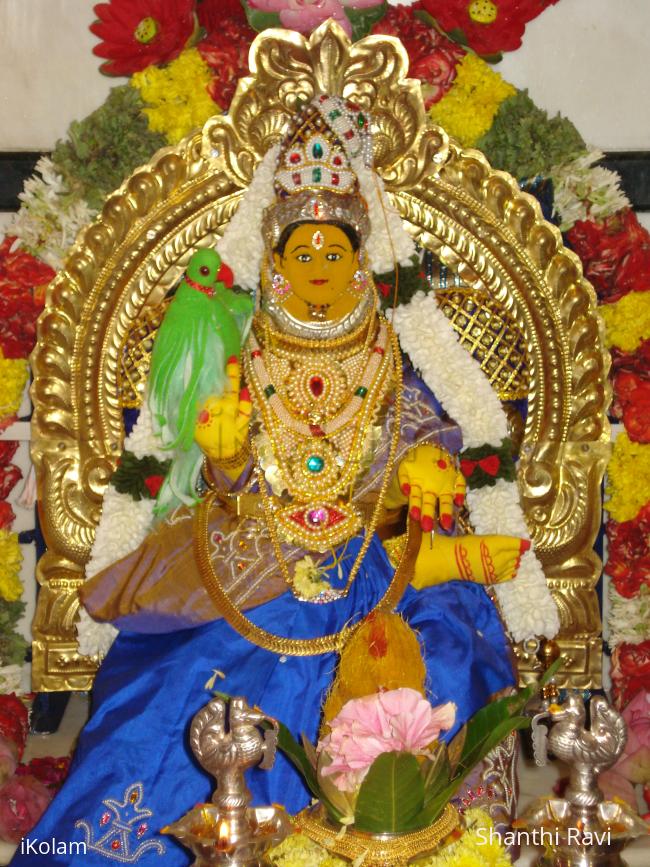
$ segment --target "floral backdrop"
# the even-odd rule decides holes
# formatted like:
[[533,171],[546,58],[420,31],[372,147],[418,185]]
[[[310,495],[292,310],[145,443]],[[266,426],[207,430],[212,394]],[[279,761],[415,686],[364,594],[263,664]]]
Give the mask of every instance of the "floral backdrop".
[[[0,425],[3,429],[15,421],[28,375],[28,356],[35,341],[35,323],[44,303],[44,291],[80,229],[97,214],[105,197],[162,146],[176,143],[230,103],[239,77],[247,73],[248,49],[257,32],[278,25],[308,33],[329,17],[336,19],[355,40],[369,33],[393,34],[402,40],[410,58],[410,74],[420,79],[429,116],[465,145],[482,149],[494,167],[508,171],[541,202],[545,215],[559,226],[567,244],[581,257],[586,275],[596,289],[612,355],[613,418],[622,425],[614,443],[607,479],[609,612],[607,638],[612,657],[613,699],[625,714],[633,734],[625,755],[609,781],[625,798],[634,799],[632,784],[641,784],[650,800],[650,397],[650,233],[640,225],[615,175],[598,164],[603,155],[589,146],[568,118],[550,116],[497,72],[492,63],[521,45],[526,25],[555,0],[425,0],[407,5],[389,5],[378,0],[161,0],[112,0],[95,6],[96,21],[91,25],[102,72],[118,78],[106,101],[85,119],[71,124],[66,138],[41,160],[20,197],[21,207],[0,246]],[[7,497],[22,475],[12,461],[18,443],[0,442],[0,678],[24,659],[25,645],[15,628],[21,616],[20,550]],[[23,791],[8,759],[0,768],[0,780]],[[9,735],[0,730],[0,754]]]

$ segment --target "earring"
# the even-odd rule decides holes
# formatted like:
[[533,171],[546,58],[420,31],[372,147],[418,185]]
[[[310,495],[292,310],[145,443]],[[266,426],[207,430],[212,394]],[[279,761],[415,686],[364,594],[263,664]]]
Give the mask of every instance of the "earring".
[[279,273],[274,273],[271,284],[271,291],[276,300],[280,301],[287,297],[292,291],[290,283],[284,276]]
[[354,274],[351,282],[348,288],[353,295],[362,295],[367,291],[368,285],[368,276],[365,271],[358,269]]

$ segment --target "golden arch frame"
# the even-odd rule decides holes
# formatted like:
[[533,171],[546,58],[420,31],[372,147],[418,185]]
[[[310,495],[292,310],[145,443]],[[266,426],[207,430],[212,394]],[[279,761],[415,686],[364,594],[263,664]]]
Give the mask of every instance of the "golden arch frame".
[[[376,35],[352,44],[338,25],[327,21],[308,39],[284,30],[265,31],[251,47],[250,76],[240,81],[228,115],[211,118],[203,129],[172,148],[162,150],[108,198],[100,215],[79,237],[62,270],[50,286],[33,359],[33,459],[37,469],[42,526],[49,549],[38,564],[39,598],[33,630],[33,686],[39,690],[88,689],[97,663],[78,655],[74,627],[80,586],[100,513],[102,494],[120,453],[123,432],[118,380],[121,350],[132,324],[145,308],[158,305],[180,276],[194,247],[212,245],[233,213],[260,157],[278,140],[295,109],[320,91],[341,94],[373,113],[375,125],[375,162],[401,215],[417,240],[455,269],[477,294],[490,295],[513,319],[526,337],[529,373],[529,410],[521,449],[519,484],[527,520],[561,616],[560,644],[568,659],[562,680],[578,688],[600,686],[600,618],[595,590],[601,563],[591,548],[600,522],[600,486],[609,450],[607,358],[593,288],[584,280],[578,258],[564,247],[558,230],[544,221],[536,201],[520,191],[514,178],[492,169],[480,152],[461,148],[440,129],[427,123],[418,82],[407,78],[407,56],[399,41]],[[524,676],[532,662],[519,648]]]

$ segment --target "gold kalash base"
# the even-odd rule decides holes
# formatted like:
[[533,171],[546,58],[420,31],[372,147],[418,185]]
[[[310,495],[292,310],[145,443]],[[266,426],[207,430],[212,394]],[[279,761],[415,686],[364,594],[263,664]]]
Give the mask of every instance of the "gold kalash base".
[[342,835],[339,829],[328,821],[322,806],[304,810],[294,818],[294,822],[298,829],[308,837],[331,853],[348,859],[352,861],[365,855],[363,862],[364,867],[403,867],[416,858],[422,858],[435,852],[460,825],[459,812],[449,803],[440,818],[433,824],[421,830],[399,834],[368,834],[348,828]]
[[[568,660],[558,683],[579,688],[600,686],[600,619],[595,589],[602,565],[591,549],[600,523],[600,486],[609,449],[607,358],[594,290],[583,278],[580,262],[563,244],[559,230],[543,220],[537,201],[521,191],[512,176],[493,170],[479,151],[462,148],[427,119],[418,82],[407,78],[408,56],[397,39],[375,35],[352,44],[339,25],[327,21],[307,39],[294,32],[272,29],[258,36],[251,50],[251,75],[240,81],[228,115],[213,117],[204,128],[176,146],[162,150],[109,197],[96,221],[83,232],[50,287],[33,358],[33,456],[38,478],[42,525],[48,549],[38,565],[39,597],[34,625],[33,684],[36,690],[89,689],[98,663],[78,655],[74,625],[79,606],[78,593],[100,515],[102,496],[123,446],[121,366],[132,332],[158,310],[169,290],[178,282],[194,248],[214,246],[263,154],[280,139],[293,113],[320,91],[343,95],[374,115],[376,166],[411,235],[460,278],[462,295],[442,294],[442,307],[504,401],[521,385],[529,405],[525,429],[520,432],[519,484],[527,521],[561,614],[560,646]],[[533,657],[518,649],[523,680],[533,671]]]

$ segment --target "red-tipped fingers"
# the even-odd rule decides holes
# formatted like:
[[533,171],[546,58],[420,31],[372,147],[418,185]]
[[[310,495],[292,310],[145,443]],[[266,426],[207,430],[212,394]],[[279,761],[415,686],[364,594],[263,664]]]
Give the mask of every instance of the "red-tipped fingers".
[[423,531],[428,532],[433,528],[436,504],[436,496],[432,491],[424,490],[423,497],[422,514],[420,523]]
[[439,499],[439,519],[441,527],[446,530],[452,529],[454,515],[453,512],[453,500],[451,494],[442,494]]
[[520,546],[520,555],[522,555],[531,548],[531,541],[526,539],[521,539]]
[[412,518],[417,521],[420,521],[422,510],[422,490],[419,484],[411,484],[411,488],[409,498],[409,513]]
[[453,501],[455,505],[459,508],[463,506],[465,499],[465,495],[463,494],[456,494]]

